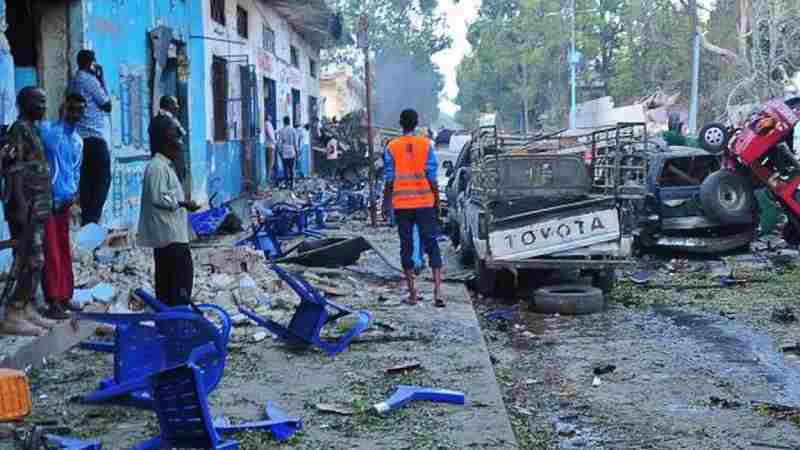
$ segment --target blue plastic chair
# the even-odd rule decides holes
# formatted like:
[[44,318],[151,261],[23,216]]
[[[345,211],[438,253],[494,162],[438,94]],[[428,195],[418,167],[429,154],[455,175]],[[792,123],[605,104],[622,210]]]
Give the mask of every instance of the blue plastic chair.
[[[222,323],[219,329],[201,314],[187,306],[170,308],[159,302],[145,291],[140,289],[135,292],[154,309],[155,313],[133,314],[82,313],[76,315],[81,319],[116,325],[114,344],[93,342],[81,343],[82,348],[114,354],[114,376],[100,382],[99,389],[83,398],[84,402],[91,403],[113,402],[118,404],[150,409],[152,405],[152,396],[147,384],[147,377],[164,369],[191,361],[200,368],[206,392],[214,391],[223,376],[231,327],[231,322],[227,312],[215,305],[197,305],[199,312],[215,312]],[[194,354],[195,350],[209,343],[213,351]]]
[[[202,377],[201,369],[190,363],[171,368],[152,375],[148,378],[154,395],[154,408],[158,418],[161,435],[136,446],[133,450],[205,449],[218,450],[233,450],[241,448],[236,440],[224,440],[223,435],[248,430],[271,430],[276,437],[289,435],[302,428],[302,421],[298,418],[283,417],[276,419],[229,426],[216,427],[212,421]],[[276,426],[279,431],[275,433]]]
[[47,434],[45,439],[49,448],[53,448],[61,450],[102,450],[102,444],[98,441],[95,440],[91,441],[77,439],[75,438],[60,436],[52,434]]
[[[306,348],[312,345],[316,345],[329,355],[333,356],[345,350],[352,340],[369,328],[370,314],[364,310],[357,312],[329,301],[318,291],[311,286],[304,278],[297,274],[293,274],[276,265],[270,266],[295,292],[299,297],[301,301],[287,327],[269,319],[258,316],[255,312],[240,307],[239,311],[286,342],[295,347]],[[333,342],[326,341],[320,335],[323,327],[337,320],[351,314],[358,315],[358,320],[346,334]],[[335,311],[330,314],[329,309]]]

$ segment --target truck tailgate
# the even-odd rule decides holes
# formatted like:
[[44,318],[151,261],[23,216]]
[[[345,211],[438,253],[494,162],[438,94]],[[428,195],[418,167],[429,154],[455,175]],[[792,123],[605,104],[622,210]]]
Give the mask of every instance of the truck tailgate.
[[618,210],[614,208],[594,210],[575,211],[573,215],[565,214],[541,218],[528,224],[519,224],[514,227],[492,230],[489,234],[489,246],[493,260],[505,261],[529,258],[580,248],[600,243],[618,240],[621,236]]

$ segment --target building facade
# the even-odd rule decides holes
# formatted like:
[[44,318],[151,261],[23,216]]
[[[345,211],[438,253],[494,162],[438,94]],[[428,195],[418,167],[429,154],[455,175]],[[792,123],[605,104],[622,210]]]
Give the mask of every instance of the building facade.
[[354,75],[352,68],[348,66],[341,66],[333,70],[322,75],[320,83],[321,94],[323,99],[322,115],[330,120],[335,117],[340,119],[349,113],[366,108],[366,89],[364,84],[360,78]]
[[[36,0],[24,1],[0,0],[0,30],[6,39],[0,40],[0,123],[10,123],[15,117],[14,98],[18,89],[26,85],[39,85],[48,91],[48,118],[55,119],[69,81],[76,71],[76,52],[85,48],[94,50],[102,68],[113,106],[108,118],[106,138],[112,155],[112,185],[102,218],[108,228],[123,229],[134,227],[138,221],[142,174],[150,156],[147,128],[162,94],[177,95],[183,108],[179,118],[189,134],[185,156],[185,191],[201,204],[214,194],[223,201],[240,195],[246,188],[267,182],[263,151],[263,122],[268,113],[276,126],[285,115],[301,126],[319,115],[319,52],[332,14],[323,0]],[[13,86],[8,78],[13,73]]]
[[[214,194],[222,201],[239,196],[245,190],[267,182],[263,146],[264,121],[268,113],[275,126],[285,115],[301,126],[319,116],[319,53],[332,13],[322,0],[0,0],[0,125],[9,124],[16,118],[15,97],[19,89],[30,84],[42,87],[48,92],[48,119],[56,119],[69,82],[77,69],[76,56],[80,49],[94,49],[112,99],[112,111],[107,118],[106,138],[111,152],[112,183],[101,221],[110,229],[132,229],[138,222],[143,172],[150,158],[148,127],[161,95],[175,95],[181,103],[180,121],[189,134],[184,154],[185,192],[202,205]],[[0,240],[10,236],[0,209]],[[7,268],[11,251],[0,252],[0,267]]]

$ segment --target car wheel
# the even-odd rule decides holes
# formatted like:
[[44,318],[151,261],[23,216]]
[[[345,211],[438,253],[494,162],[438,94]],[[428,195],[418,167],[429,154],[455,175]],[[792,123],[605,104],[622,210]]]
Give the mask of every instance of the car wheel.
[[614,269],[606,269],[595,272],[593,276],[593,280],[592,285],[600,289],[605,295],[610,295],[614,288],[616,283],[616,274]]
[[700,198],[703,209],[707,216],[727,225],[753,223],[753,215],[754,196],[752,187],[749,179],[728,170],[718,170],[707,177],[700,186]]
[[725,149],[731,136],[726,126],[719,123],[709,123],[700,130],[699,137],[700,144],[703,149],[712,154],[718,154]]
[[494,294],[497,284],[497,271],[491,269],[486,266],[485,261],[475,256],[474,259],[474,269],[476,277],[474,281],[475,290],[479,293],[486,296]]
[[566,284],[564,285],[542,287],[534,292],[534,310],[540,313],[551,314],[577,315],[582,314],[588,314],[602,311],[605,307],[605,301],[602,289],[590,286]]
[[465,266],[470,266],[473,262],[475,256],[475,252],[472,246],[472,239],[467,235],[463,237],[460,233],[460,226],[459,228],[459,258],[461,263]]

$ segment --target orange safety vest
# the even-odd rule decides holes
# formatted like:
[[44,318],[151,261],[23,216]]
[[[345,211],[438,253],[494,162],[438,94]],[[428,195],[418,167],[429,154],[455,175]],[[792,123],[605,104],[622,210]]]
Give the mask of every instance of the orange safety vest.
[[388,146],[388,150],[391,154],[395,167],[395,175],[392,199],[394,209],[412,209],[433,207],[435,202],[430,183],[426,176],[426,165],[428,160],[431,142],[428,138],[413,136],[402,136],[391,141]]

